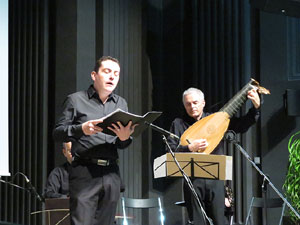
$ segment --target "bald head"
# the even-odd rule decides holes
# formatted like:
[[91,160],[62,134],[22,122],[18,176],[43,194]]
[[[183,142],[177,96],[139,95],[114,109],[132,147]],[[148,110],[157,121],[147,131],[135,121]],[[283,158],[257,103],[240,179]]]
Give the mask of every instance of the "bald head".
[[63,148],[62,150],[64,155],[69,163],[73,162],[72,161],[72,156],[71,152],[72,142],[64,142],[63,144]]

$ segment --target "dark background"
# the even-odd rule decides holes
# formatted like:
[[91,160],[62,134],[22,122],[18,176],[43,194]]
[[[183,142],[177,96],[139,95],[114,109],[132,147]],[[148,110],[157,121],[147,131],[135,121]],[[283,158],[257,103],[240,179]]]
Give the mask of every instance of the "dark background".
[[[168,130],[172,120],[183,113],[181,97],[183,91],[191,86],[199,88],[206,94],[206,111],[217,111],[253,77],[272,92],[270,96],[264,96],[261,120],[245,134],[237,137],[251,156],[261,160],[260,167],[269,175],[272,182],[281,192],[288,161],[288,140],[292,134],[299,130],[299,116],[288,116],[284,96],[287,89],[299,90],[300,80],[300,59],[299,55],[300,39],[300,28],[298,4],[293,1],[254,1],[242,0],[105,0],[70,0],[60,1],[38,0],[16,1],[10,0],[9,5],[9,44],[10,108],[10,170],[12,177],[5,178],[26,187],[23,177],[19,175],[14,176],[18,171],[26,174],[41,194],[48,174],[55,166],[64,162],[59,143],[53,143],[52,130],[60,112],[61,105],[67,94],[80,90],[86,89],[91,82],[90,73],[96,60],[104,54],[119,58],[121,63],[121,77],[117,92],[128,101],[130,112],[143,114],[151,110],[163,111],[162,116],[154,123]],[[181,179],[153,179],[152,166],[153,160],[164,153],[164,146],[159,133],[148,130],[140,137],[135,139],[129,149],[120,152],[120,166],[126,187],[125,196],[136,198],[158,196],[162,197],[168,225],[184,224],[186,217],[184,209],[174,205],[174,202],[182,200]],[[234,224],[243,224],[251,197],[261,195],[261,178],[258,174],[237,150],[228,144],[228,154],[234,156],[234,180],[227,183],[233,188],[236,202]],[[34,211],[40,210],[44,207],[35,197],[24,191],[1,184],[0,220],[29,225],[41,225],[43,220],[43,215],[29,215]],[[153,217],[152,213],[134,213],[141,224],[151,224],[149,218]],[[279,210],[270,212],[269,223],[276,224],[280,214]],[[250,108],[251,104],[247,102],[237,114],[243,114]],[[255,224],[261,224],[261,213],[254,212]],[[276,197],[275,193],[269,187],[268,196]],[[288,105],[295,105],[300,103],[293,101]]]

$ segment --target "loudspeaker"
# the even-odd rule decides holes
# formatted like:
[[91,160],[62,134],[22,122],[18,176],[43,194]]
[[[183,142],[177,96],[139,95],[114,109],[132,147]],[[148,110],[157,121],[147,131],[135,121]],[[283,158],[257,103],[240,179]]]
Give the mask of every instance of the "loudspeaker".
[[296,17],[300,17],[300,0],[249,0],[250,4],[250,5],[263,11],[280,14],[288,16]]
[[300,90],[297,90],[287,89],[285,95],[285,102],[286,112],[288,116],[300,116],[300,106],[299,102],[300,98]]

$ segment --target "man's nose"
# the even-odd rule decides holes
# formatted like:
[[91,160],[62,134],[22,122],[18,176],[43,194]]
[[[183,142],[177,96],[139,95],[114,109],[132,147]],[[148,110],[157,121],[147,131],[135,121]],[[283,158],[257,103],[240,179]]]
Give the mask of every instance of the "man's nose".
[[113,80],[114,78],[114,74],[111,72],[109,76],[109,79]]

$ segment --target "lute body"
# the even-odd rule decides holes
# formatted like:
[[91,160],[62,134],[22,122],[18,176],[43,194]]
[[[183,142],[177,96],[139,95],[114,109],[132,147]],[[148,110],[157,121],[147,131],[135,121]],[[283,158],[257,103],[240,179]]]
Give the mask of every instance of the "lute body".
[[230,118],[237,112],[242,105],[246,102],[247,98],[248,91],[254,88],[261,94],[270,94],[269,90],[266,89],[260,86],[258,82],[253,79],[251,79],[249,83],[248,83],[222,108],[217,112],[210,115],[196,122],[186,130],[183,134],[180,139],[180,145],[187,145],[195,140],[200,139],[206,139],[208,143],[208,147],[202,152],[208,154],[210,154],[216,147],[219,144],[228,128],[230,122]]

